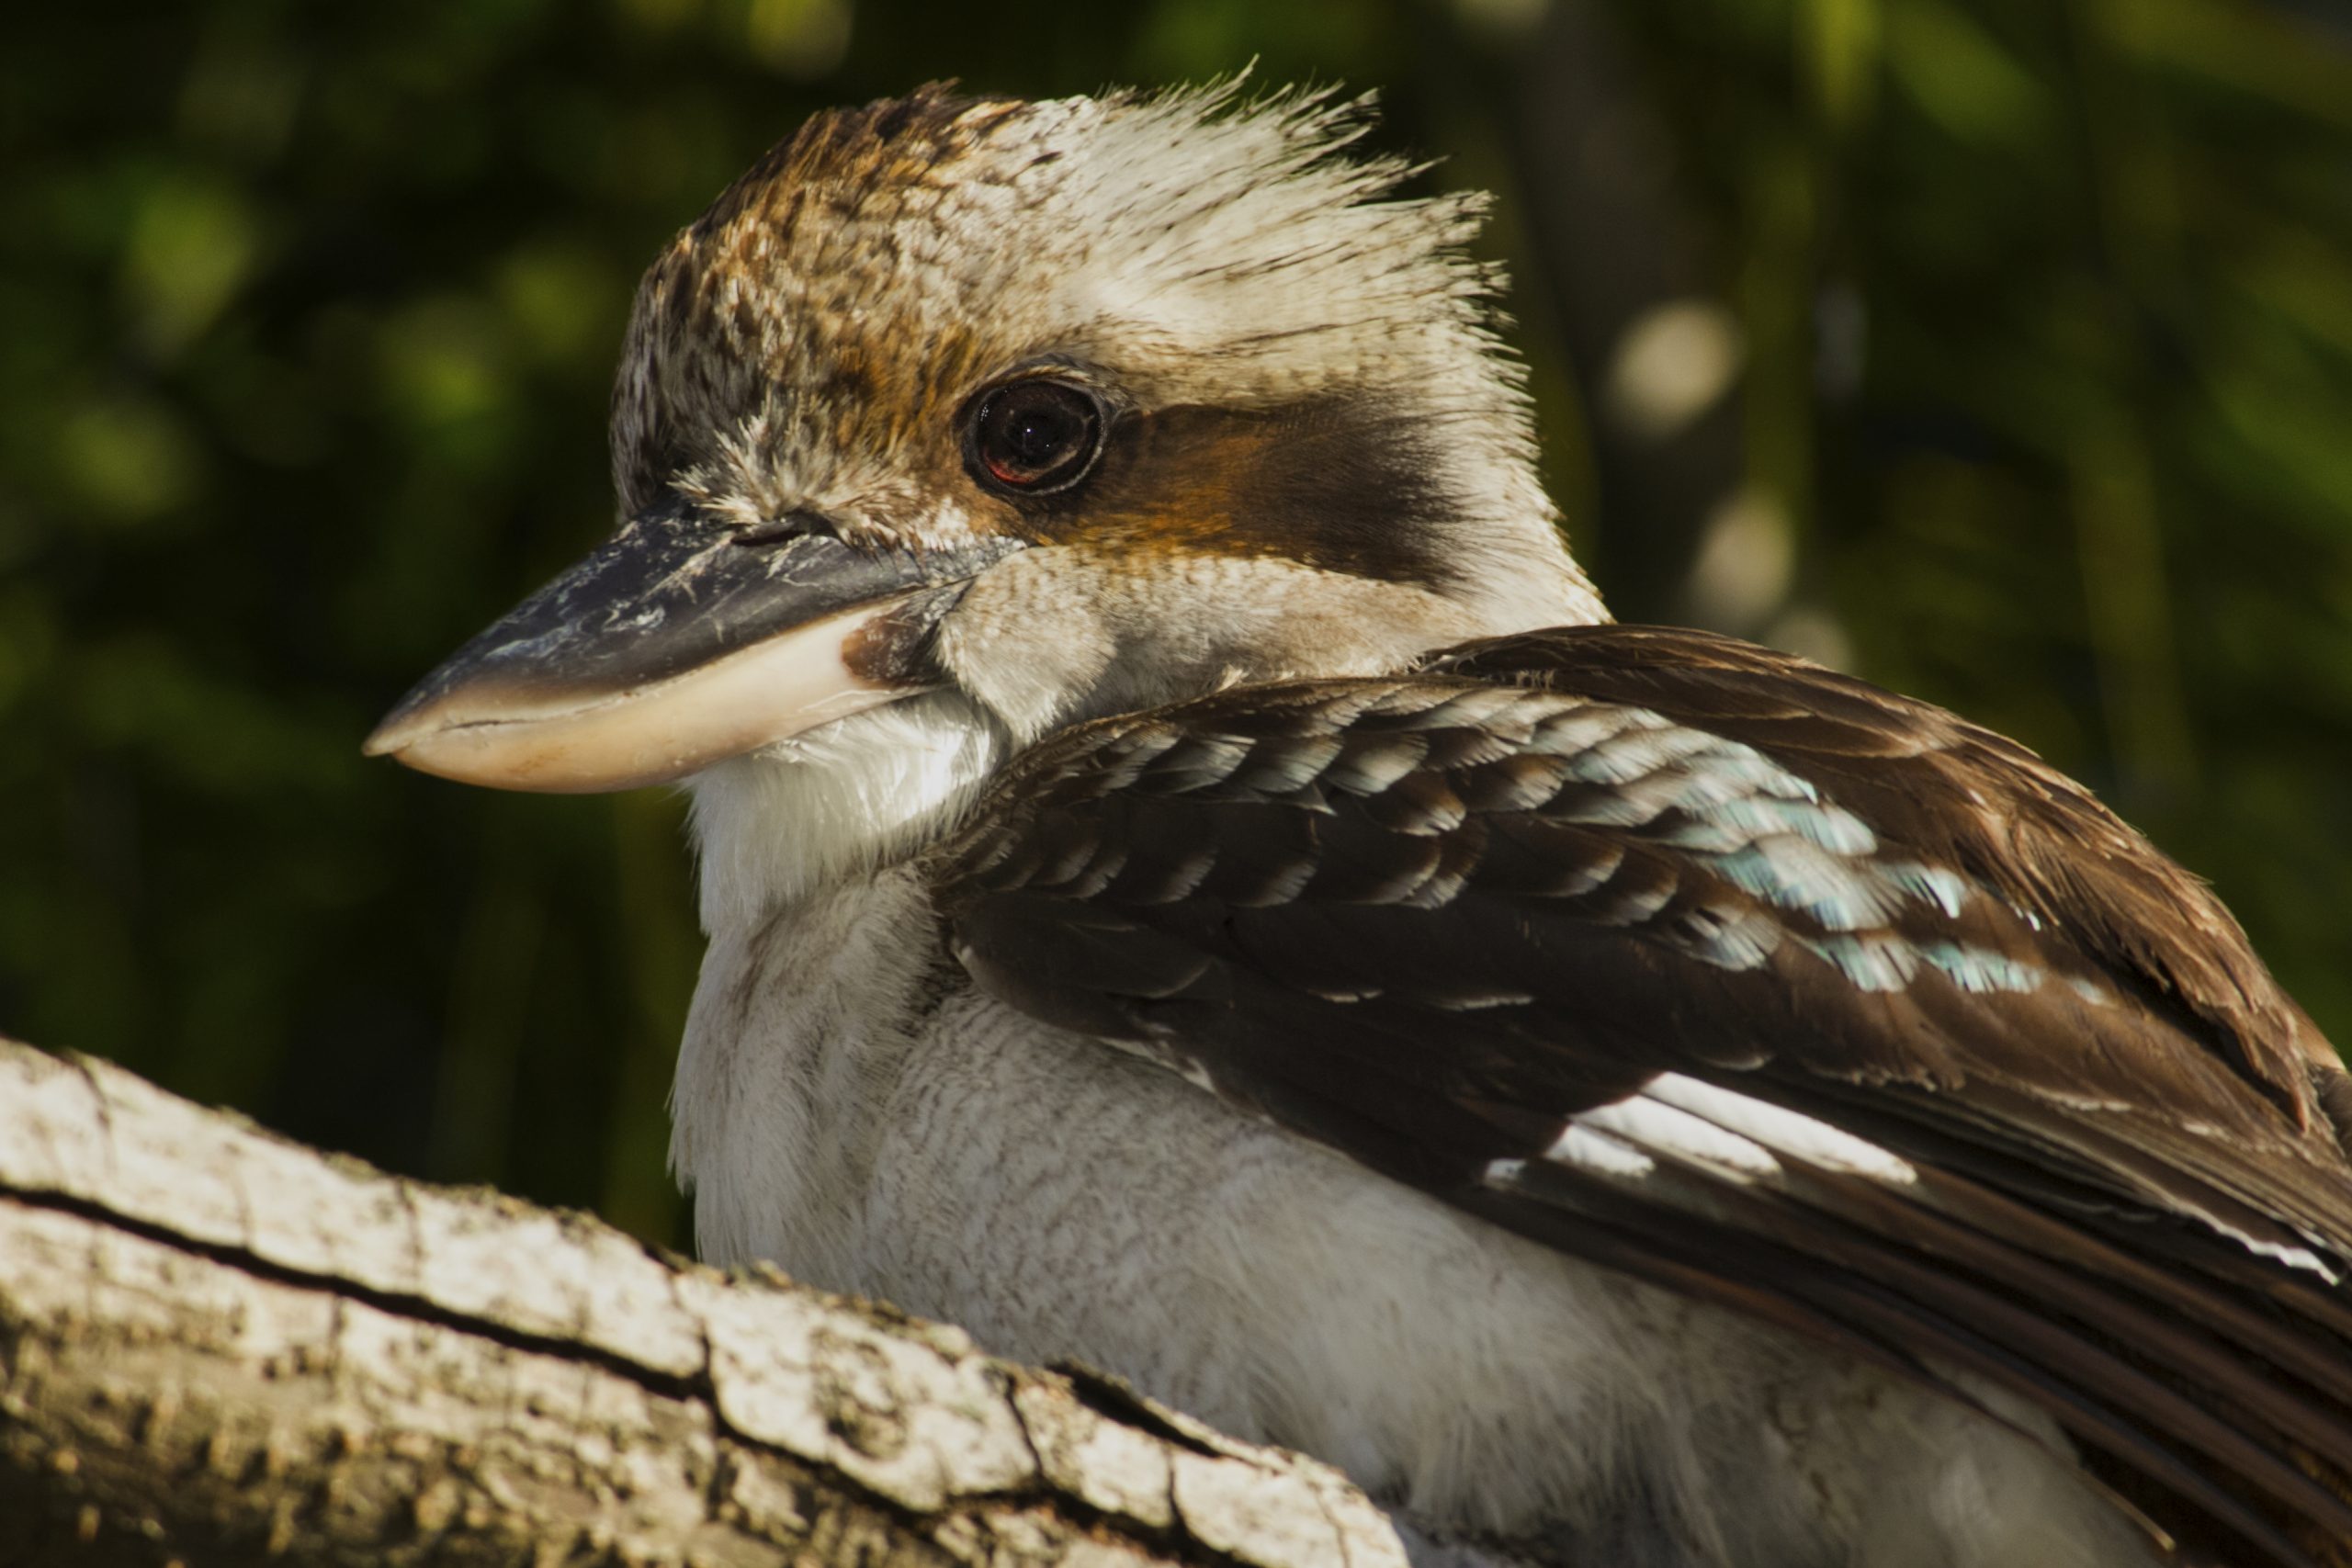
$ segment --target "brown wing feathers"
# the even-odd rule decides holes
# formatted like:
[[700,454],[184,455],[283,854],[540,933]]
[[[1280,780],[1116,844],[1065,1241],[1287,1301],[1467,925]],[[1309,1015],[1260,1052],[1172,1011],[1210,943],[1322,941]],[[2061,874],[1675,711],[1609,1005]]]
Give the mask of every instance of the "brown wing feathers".
[[[1932,1378],[1963,1370],[2041,1404],[2090,1448],[2103,1479],[2189,1548],[2222,1561],[2352,1563],[2352,1305],[2335,1278],[2352,1259],[2352,1178],[2325,1108],[2343,1082],[2331,1055],[2204,888],[2022,749],[1937,711],[1762,650],[1698,634],[1604,626],[1474,644],[1408,677],[1254,688],[1080,728],[1033,750],[940,863],[959,954],[983,984],[1044,1018],[1159,1051],[1301,1131],[1563,1248],[1828,1337]],[[1749,1170],[1713,1168],[1670,1135],[1683,1111],[1651,1100],[1668,1081],[1736,1089],[1728,1127],[1790,1111],[1854,1134],[1912,1172],[1892,1182],[1794,1143]],[[1611,1151],[1597,1167],[1555,1156],[1570,1128]]]
[[2309,1070],[2314,1063],[2340,1080],[2339,1059],[2309,1020],[2276,986],[2229,913],[2199,881],[2160,854],[2075,783],[2011,740],[1930,706],[1743,642],[1671,628],[1594,626],[1489,640],[1431,660],[1430,670],[1573,690],[1596,699],[1641,705],[1663,700],[1680,720],[1756,746],[1803,772],[1889,837],[1962,867],[2122,977],[2210,1024],[2212,1043],[2254,1087],[2306,1122],[2314,1112]]

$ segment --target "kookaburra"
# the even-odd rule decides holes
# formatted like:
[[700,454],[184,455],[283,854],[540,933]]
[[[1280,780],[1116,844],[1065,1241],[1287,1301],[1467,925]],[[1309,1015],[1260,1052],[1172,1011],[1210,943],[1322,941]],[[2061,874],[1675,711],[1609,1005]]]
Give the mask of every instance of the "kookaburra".
[[1403,167],[1347,151],[1361,117],[1326,98],[1198,92],[1018,103],[932,91],[814,118],[729,189],[654,264],[636,300],[613,408],[618,532],[424,682],[368,743],[423,771],[506,788],[594,792],[679,782],[691,793],[707,952],[676,1071],[673,1162],[694,1190],[700,1248],[957,1322],[1004,1354],[1085,1359],[1225,1428],[1329,1459],[1390,1506],[1415,1541],[1566,1565],[2352,1564],[2352,1092],[2334,1054],[2204,887],[2030,751],[1946,713],[1770,650],[1698,632],[1611,625],[1538,483],[1521,378],[1492,332],[1493,275],[1464,257],[1475,202],[1394,197]]

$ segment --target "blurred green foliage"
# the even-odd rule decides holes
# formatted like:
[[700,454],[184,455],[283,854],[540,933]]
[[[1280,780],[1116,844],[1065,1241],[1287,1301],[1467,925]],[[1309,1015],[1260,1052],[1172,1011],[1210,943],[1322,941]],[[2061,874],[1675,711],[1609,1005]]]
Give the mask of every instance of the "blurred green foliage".
[[[1497,188],[1556,486],[1585,552],[1629,619],[1675,612],[1670,581],[1634,569],[1645,519],[1596,511],[1595,366],[1572,363],[1555,329],[1558,268],[1522,215],[1574,160],[1529,134],[1563,0],[1173,0],[1080,10],[887,0],[445,0],[389,8],[217,0],[146,12],[18,7],[0,62],[0,1029],[115,1056],[175,1088],[402,1169],[598,1207],[650,1236],[684,1240],[662,1164],[668,1067],[699,952],[674,800],[500,797],[361,761],[356,741],[413,677],[595,538],[610,520],[601,419],[636,270],[729,178],[809,111],[944,76],[1025,95],[1197,78],[1255,60],[1260,81],[1335,80],[1384,91],[1384,144],[1451,155],[1430,181]],[[2092,783],[2229,897],[2278,971],[2340,1042],[2352,1029],[2352,34],[2341,14],[2214,0],[1623,0],[1593,6],[1668,135],[1648,159],[1738,326],[1740,481],[1791,536],[1790,639],[1845,644],[1861,671],[2018,734]]]

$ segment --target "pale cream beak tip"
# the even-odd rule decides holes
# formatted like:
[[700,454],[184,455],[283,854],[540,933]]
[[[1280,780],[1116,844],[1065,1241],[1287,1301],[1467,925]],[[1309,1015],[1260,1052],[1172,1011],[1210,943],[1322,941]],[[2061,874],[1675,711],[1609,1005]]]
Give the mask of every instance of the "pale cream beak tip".
[[675,782],[718,761],[761,749],[826,723],[911,694],[907,688],[878,683],[850,670],[843,649],[867,622],[897,606],[896,596],[823,617],[647,686],[604,694],[582,694],[567,705],[489,677],[458,682],[422,706],[398,709],[362,743],[363,755],[387,756],[413,769],[466,784],[542,793],[602,793]]

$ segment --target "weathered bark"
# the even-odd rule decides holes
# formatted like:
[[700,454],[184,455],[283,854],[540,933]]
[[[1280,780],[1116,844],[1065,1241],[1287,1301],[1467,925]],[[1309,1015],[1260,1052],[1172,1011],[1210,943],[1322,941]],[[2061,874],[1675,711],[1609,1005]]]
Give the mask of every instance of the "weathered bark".
[[0,1042],[0,1562],[518,1562],[1101,1565],[1165,1562],[1402,1568],[1388,1521],[1334,1472],[1300,1458],[1235,1444],[1096,1379],[1012,1367],[978,1353],[962,1333],[769,1278],[731,1277],[656,1254],[592,1218],[536,1209],[494,1193],[431,1188],[307,1149],[172,1097],[114,1066]]

